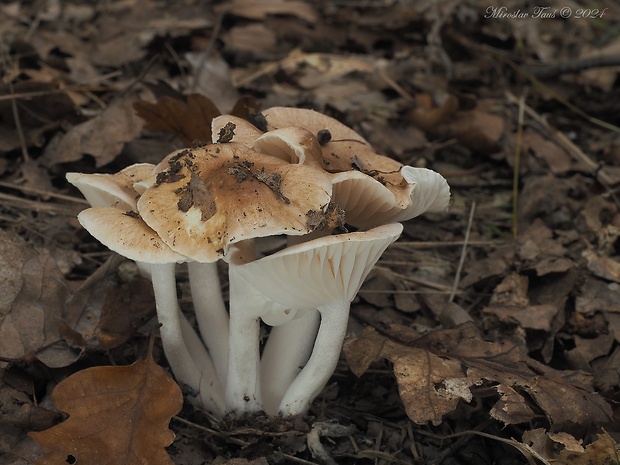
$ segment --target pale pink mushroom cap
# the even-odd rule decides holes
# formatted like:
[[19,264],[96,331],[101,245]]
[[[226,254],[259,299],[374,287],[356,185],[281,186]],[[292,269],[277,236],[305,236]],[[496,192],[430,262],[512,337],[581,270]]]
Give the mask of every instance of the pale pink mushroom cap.
[[140,218],[132,211],[126,212],[114,207],[88,208],[79,213],[78,218],[81,225],[96,239],[111,250],[134,261],[154,264],[163,263],[185,262],[189,259],[175,252],[163,242],[159,236]]
[[127,210],[131,209],[135,209],[137,200],[139,193],[134,189],[134,184],[150,176],[156,166],[146,163],[139,163],[127,167],[115,174],[93,174],[75,173],[71,172],[66,174],[66,179],[72,184],[80,190],[82,194],[92,207],[105,207],[109,206]]

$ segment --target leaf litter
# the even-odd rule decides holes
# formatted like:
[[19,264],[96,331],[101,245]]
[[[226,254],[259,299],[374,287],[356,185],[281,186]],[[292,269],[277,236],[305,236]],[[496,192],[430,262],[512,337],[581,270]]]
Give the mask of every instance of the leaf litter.
[[[0,94],[0,261],[0,452],[0,463],[30,463],[37,451],[25,433],[51,427],[60,418],[49,402],[54,382],[82,368],[116,363],[128,365],[139,357],[149,334],[156,329],[151,290],[132,265],[110,257],[75,221],[77,195],[64,181],[65,171],[113,171],[135,162],[156,162],[173,150],[211,140],[210,120],[224,110],[254,121],[260,109],[276,105],[313,107],[355,128],[379,151],[413,166],[432,167],[448,177],[454,202],[447,215],[428,215],[406,226],[403,238],[388,249],[354,303],[345,360],[306,418],[290,423],[258,418],[251,424],[219,423],[187,407],[171,426],[179,438],[168,451],[175,463],[275,463],[286,461],[353,463],[471,463],[471,452],[490,463],[617,463],[620,374],[619,247],[620,122],[617,111],[618,68],[603,66],[566,71],[566,64],[597,55],[612,57],[619,41],[616,33],[602,34],[600,24],[612,31],[619,10],[614,1],[604,0],[597,21],[487,18],[484,2],[429,2],[409,7],[401,2],[233,2],[223,5],[111,1],[104,8],[73,2],[11,2],[0,5],[2,44],[7,51]],[[453,301],[449,301],[462,248],[467,253]],[[79,414],[94,416],[96,402],[76,402]],[[464,242],[471,202],[477,206],[469,240]],[[347,435],[331,434],[328,421],[343,427]],[[259,171],[250,173],[272,184],[277,193],[277,182]],[[180,295],[189,295],[187,281],[180,282]],[[152,357],[165,365],[157,344]],[[513,181],[517,180],[518,198],[512,198]]]

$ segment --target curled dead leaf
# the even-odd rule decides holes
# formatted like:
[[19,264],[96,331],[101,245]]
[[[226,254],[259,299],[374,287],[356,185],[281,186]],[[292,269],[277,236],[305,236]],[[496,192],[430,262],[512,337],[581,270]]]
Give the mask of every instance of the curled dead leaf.
[[584,447],[583,442],[579,440],[567,433],[555,433],[547,432],[541,428],[527,431],[523,434],[523,442],[529,446],[543,458],[552,462],[564,465],[573,465],[612,464],[617,463],[618,456],[615,448],[616,444],[612,437],[605,431],[600,432],[592,443]]
[[476,390],[469,390],[474,386],[490,383],[502,396],[489,413],[506,424],[514,424],[533,419],[535,409],[542,409],[551,424],[558,428],[572,424],[585,425],[608,422],[611,418],[611,407],[587,385],[571,371],[556,371],[529,358],[520,347],[509,341],[490,342],[483,339],[475,326],[468,323],[453,329],[437,330],[404,344],[379,334],[371,328],[366,328],[361,335],[347,341],[344,348],[345,357],[352,371],[358,376],[364,373],[372,362],[379,359],[386,359],[392,362],[399,389],[407,414],[412,421],[421,424],[428,422],[439,424],[444,416],[454,410],[461,399],[469,402],[476,394]]
[[386,358],[393,363],[393,370],[398,383],[400,395],[410,419],[416,423],[423,424],[429,421],[438,425],[444,416],[454,410],[462,397],[469,402],[472,397],[468,387],[478,383],[478,379],[467,379],[463,374],[459,361],[446,358],[422,349],[403,345],[384,337],[367,327],[361,336],[346,342],[344,352],[350,368],[356,376],[361,376],[376,359]]

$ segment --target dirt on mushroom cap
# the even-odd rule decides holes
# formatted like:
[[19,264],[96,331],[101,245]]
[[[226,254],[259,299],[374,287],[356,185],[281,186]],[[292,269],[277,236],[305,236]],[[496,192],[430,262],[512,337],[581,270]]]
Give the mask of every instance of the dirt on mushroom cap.
[[170,248],[197,261],[210,262],[221,258],[231,244],[247,239],[281,234],[300,235],[313,231],[313,227],[307,224],[306,213],[311,210],[324,212],[331,201],[332,186],[329,175],[322,170],[300,164],[291,164],[278,158],[259,153],[241,144],[230,142],[185,150],[166,160],[167,168],[158,174],[155,184],[144,192],[138,203],[138,211],[146,223],[159,234],[162,239]]

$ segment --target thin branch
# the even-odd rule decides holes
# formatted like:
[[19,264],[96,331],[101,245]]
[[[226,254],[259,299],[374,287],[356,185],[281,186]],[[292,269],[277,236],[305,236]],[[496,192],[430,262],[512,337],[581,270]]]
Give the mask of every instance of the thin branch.
[[[17,105],[17,102],[14,98],[11,102],[12,111],[16,129],[20,141],[20,145],[24,161],[26,162],[30,161],[30,157],[27,149],[26,140],[21,123],[21,121]],[[11,94],[14,94],[14,91],[12,83],[9,83],[9,87]]]
[[468,242],[473,221],[476,205],[475,200],[472,204],[468,221],[468,224],[463,245],[459,262],[456,272],[455,277],[450,296],[448,300],[450,302],[452,302],[457,292],[458,284],[459,286],[460,277],[465,260]]
[[214,28],[207,47],[200,58],[200,61],[196,69],[194,79],[190,88],[190,93],[195,92],[198,86],[199,80],[202,73],[206,64],[207,60],[211,54],[213,48],[217,38],[219,36],[225,14],[226,13],[222,12],[218,14]]
[[[591,173],[606,189],[616,204],[620,206],[620,201],[612,191],[610,186],[614,184],[614,180],[608,173],[604,166],[594,161],[562,133],[554,128],[541,116],[533,109],[526,104],[523,104],[524,112],[530,117],[540,124],[555,137],[557,142],[572,156],[578,161],[584,163]],[[510,103],[519,104],[519,99],[507,90],[505,95]]]
[[[388,249],[397,247],[422,248],[437,248],[461,246],[466,242],[463,240],[456,240],[454,241],[428,241],[408,242],[402,241],[396,242],[387,247]],[[505,241],[492,241],[489,240],[485,241],[470,241],[467,246],[474,247],[500,246],[505,245]]]
[[27,186],[1,181],[0,182],[0,187],[4,187],[18,190],[23,192],[28,193],[47,196],[60,199],[84,205],[89,205],[85,199],[75,197],[67,195],[60,194],[48,191]]
[[518,207],[519,185],[519,175],[521,155],[522,148],[524,112],[525,101],[522,95],[519,100],[518,123],[517,130],[514,162],[513,171],[512,208],[513,236],[515,240],[518,238]]

